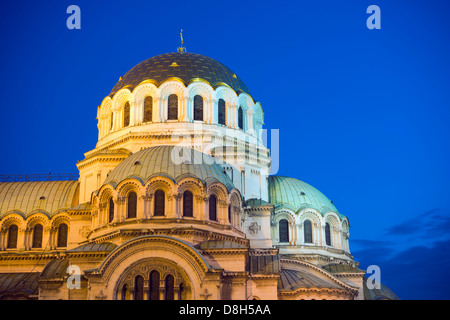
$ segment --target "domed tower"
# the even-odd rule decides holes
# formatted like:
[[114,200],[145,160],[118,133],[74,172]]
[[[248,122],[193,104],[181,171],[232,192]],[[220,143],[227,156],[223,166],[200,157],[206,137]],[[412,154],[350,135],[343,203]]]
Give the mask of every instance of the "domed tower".
[[186,146],[213,156],[245,198],[260,198],[268,201],[267,177],[270,167],[270,158],[269,151],[262,143],[263,112],[259,102],[255,102],[248,89],[240,78],[230,69],[214,59],[198,54],[183,52],[161,54],[138,64],[122,76],[97,109],[97,115],[99,135],[95,149],[85,153],[85,159],[77,163],[80,173],[80,202],[89,201],[92,193],[100,188],[110,172],[122,161],[132,154],[150,147],[165,145]]
[[[111,171],[101,187],[92,194],[92,231],[86,239],[91,242],[111,242],[119,244],[142,235],[170,235],[192,243],[197,243],[208,240],[220,239],[226,241],[232,241],[246,245],[248,241],[241,227],[241,195],[228,176],[212,157],[190,148],[164,145],[147,148],[132,154]],[[185,156],[189,154],[190,161],[185,161],[184,158],[176,159],[180,154]]]
[[348,241],[350,225],[348,219],[338,211],[331,200],[311,185],[297,179],[281,176],[269,176],[269,199],[274,208],[271,224],[271,231],[273,244],[280,249],[280,254],[287,257],[306,260],[313,262],[317,265],[325,265],[332,262],[350,262],[353,258],[350,253]]

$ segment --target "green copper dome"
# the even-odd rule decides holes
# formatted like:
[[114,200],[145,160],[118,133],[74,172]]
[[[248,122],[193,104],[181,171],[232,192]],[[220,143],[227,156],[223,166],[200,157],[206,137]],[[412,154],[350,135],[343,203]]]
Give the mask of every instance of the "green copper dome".
[[311,208],[315,209],[324,215],[328,212],[335,212],[340,216],[341,220],[344,216],[340,214],[331,201],[317,189],[306,183],[297,179],[280,176],[269,176],[269,201],[276,207],[287,207],[295,212],[307,208]]
[[232,71],[228,67],[213,59],[199,54],[184,52],[176,52],[163,54],[150,58],[138,64],[121,77],[112,90],[109,96],[112,96],[121,89],[127,87],[132,90],[143,81],[148,80],[156,81],[158,85],[168,79],[175,77],[180,79],[187,85],[192,81],[198,79],[206,80],[210,85],[214,87],[225,84],[230,87],[238,94],[242,92],[250,94],[248,89],[240,78]]
[[[157,146],[142,150],[136,153],[131,155],[110,172],[104,183],[109,184],[115,187],[122,181],[128,178],[133,178],[138,180],[144,185],[148,180],[155,176],[164,176],[176,182],[186,177],[194,177],[200,179],[206,186],[217,181],[222,183],[230,190],[234,187],[232,182],[228,175],[224,172],[221,166],[217,164],[211,156],[189,148],[163,145],[164,146]],[[190,161],[179,161],[179,154],[184,159],[189,159],[186,155],[190,153]]]

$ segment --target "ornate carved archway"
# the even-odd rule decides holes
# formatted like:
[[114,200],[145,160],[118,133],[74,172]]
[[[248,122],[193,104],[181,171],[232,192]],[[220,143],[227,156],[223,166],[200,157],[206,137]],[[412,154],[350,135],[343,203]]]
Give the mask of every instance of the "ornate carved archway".
[[[186,272],[175,263],[169,260],[160,258],[148,258],[137,261],[125,270],[117,282],[113,299],[136,299],[135,295],[137,291],[135,279],[139,276],[143,278],[143,300],[148,300],[152,299],[152,293],[151,276],[152,272],[157,272],[159,277],[159,282],[157,285],[159,291],[157,295],[157,300],[164,300],[168,298],[169,291],[173,291],[170,299],[177,300],[188,300],[192,299],[192,285]],[[169,277],[173,277],[173,283],[171,283],[169,289],[167,281]]]
[[134,280],[139,274],[143,279],[143,299],[149,298],[149,275],[151,271],[155,271],[159,272],[160,286],[160,298],[164,298],[166,293],[164,281],[169,274],[173,277],[173,299],[197,299],[200,292],[204,278],[211,268],[197,250],[189,244],[185,242],[169,236],[156,235],[152,236],[144,236],[136,238],[125,243],[110,253],[99,268],[95,273],[101,276],[107,289],[106,295],[114,299],[122,299],[122,289],[128,292],[128,298],[133,298],[133,294],[135,285]]

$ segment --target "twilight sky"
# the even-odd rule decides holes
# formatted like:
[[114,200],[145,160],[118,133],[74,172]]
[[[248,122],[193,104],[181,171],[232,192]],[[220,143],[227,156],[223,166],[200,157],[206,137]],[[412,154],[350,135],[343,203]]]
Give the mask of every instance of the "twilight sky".
[[[141,61],[159,54],[177,51],[181,27],[187,51],[205,55],[224,63],[245,82],[255,100],[260,101],[265,115],[265,129],[280,129],[280,174],[300,179],[321,190],[350,221],[350,250],[363,269],[374,263],[381,267],[381,280],[402,299],[449,299],[450,232],[450,81],[449,2],[445,0],[409,0],[233,1],[135,1],[76,0],[72,1],[10,1],[3,4],[0,13],[0,71],[2,156],[0,160],[0,174],[53,173],[77,172],[76,162],[84,158],[83,153],[93,149],[97,140],[96,108],[122,75]],[[73,3],[81,8],[81,30],[68,30],[66,8]],[[381,30],[368,30],[366,8],[373,3],[381,8]]]

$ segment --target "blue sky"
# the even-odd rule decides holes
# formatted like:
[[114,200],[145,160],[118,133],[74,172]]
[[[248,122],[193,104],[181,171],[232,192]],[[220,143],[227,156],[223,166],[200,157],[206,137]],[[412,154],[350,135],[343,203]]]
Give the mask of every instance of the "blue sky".
[[[142,1],[21,1],[2,4],[0,27],[1,44],[0,79],[2,122],[1,131],[3,154],[0,160],[0,174],[64,172],[77,172],[75,163],[84,158],[83,154],[94,148],[97,140],[96,108],[123,74],[140,62],[155,55],[176,51],[182,27],[186,50],[214,58],[226,65],[243,80],[256,100],[261,102],[265,115],[266,129],[280,129],[280,174],[301,179],[322,191],[351,222],[350,249],[363,268],[375,263],[381,267],[381,280],[403,299],[449,299],[448,286],[450,207],[449,193],[450,169],[450,63],[448,1],[353,0],[331,1],[198,1],[180,2]],[[81,30],[68,30],[66,8],[74,3],[81,8]],[[381,8],[381,30],[368,30],[366,8],[373,3]]]

